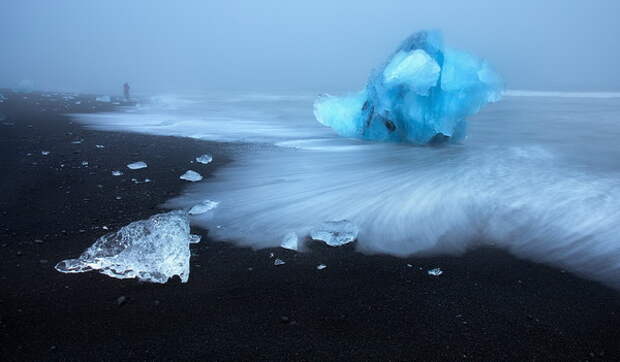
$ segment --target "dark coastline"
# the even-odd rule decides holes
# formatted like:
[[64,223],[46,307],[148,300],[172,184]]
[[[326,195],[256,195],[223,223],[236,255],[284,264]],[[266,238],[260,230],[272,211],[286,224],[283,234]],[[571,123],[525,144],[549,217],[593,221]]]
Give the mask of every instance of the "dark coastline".
[[[605,286],[544,265],[518,259],[499,249],[477,249],[459,257],[402,258],[360,255],[350,247],[334,249],[313,244],[311,252],[300,254],[280,249],[255,251],[210,241],[202,229],[203,242],[192,246],[193,253],[189,283],[183,285],[177,280],[161,285],[114,279],[95,273],[69,275],[56,272],[52,267],[60,260],[77,256],[104,232],[102,225],[112,230],[159,212],[161,203],[180,193],[186,184],[177,177],[190,167],[206,176],[248,146],[166,137],[86,130],[62,114],[114,110],[115,104],[98,102],[91,95],[65,101],[63,95],[23,94],[0,90],[8,98],[0,106],[0,140],[0,359],[5,360],[347,360],[620,360],[620,293]],[[188,163],[195,157],[206,152],[214,154],[214,162],[207,166]],[[148,162],[149,168],[130,172],[124,165],[139,160]],[[440,266],[445,273],[438,277],[428,276],[425,270]],[[274,267],[271,251],[288,262]],[[149,184],[133,184],[131,177],[153,179]],[[111,170],[123,170],[124,176],[112,177]],[[320,271],[315,268],[321,262],[329,267]]]

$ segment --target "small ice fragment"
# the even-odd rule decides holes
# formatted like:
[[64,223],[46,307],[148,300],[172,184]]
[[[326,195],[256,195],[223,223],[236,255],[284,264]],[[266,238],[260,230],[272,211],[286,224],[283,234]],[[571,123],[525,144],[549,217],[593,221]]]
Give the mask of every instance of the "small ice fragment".
[[324,242],[330,246],[341,246],[355,241],[359,232],[358,226],[347,220],[341,220],[339,221],[328,221],[321,224],[312,230],[310,234],[313,240],[319,240]]
[[192,244],[199,243],[201,240],[201,236],[196,234],[190,234],[190,244]]
[[106,146],[97,144],[96,147],[96,148],[101,149],[106,148],[104,147]]
[[407,267],[411,268],[414,266],[411,264],[407,264],[406,263]]
[[203,214],[207,212],[216,208],[219,204],[220,203],[215,201],[209,200],[205,200],[200,203],[195,205],[189,210],[189,214],[192,215],[196,215]]
[[275,255],[272,251],[269,255],[270,258],[274,258],[275,256]]
[[96,97],[96,101],[101,102],[107,103],[111,102],[111,97],[109,96],[98,96],[100,97]]
[[278,266],[276,265],[282,265],[286,263],[286,262],[278,258],[276,260],[275,258],[274,265]]
[[192,170],[188,170],[182,175],[178,178],[192,182],[196,182],[201,180],[204,178],[197,172]]
[[80,105],[81,103],[81,101],[76,101],[75,103],[76,105]]
[[328,267],[324,264],[321,264],[317,266],[316,269],[318,270],[322,270]]
[[434,276],[438,276],[443,274],[443,271],[439,268],[435,268],[427,271],[428,274]]
[[182,282],[187,282],[189,275],[190,253],[189,244],[197,239],[190,235],[189,219],[187,213],[179,210],[171,212],[153,215],[149,219],[133,222],[117,231],[102,236],[77,259],[70,259],[59,262],[55,267],[59,272],[68,273],[76,273],[97,270],[101,273],[118,279],[135,278],[145,281],[156,283],[164,283],[175,275],[179,276]]
[[295,232],[291,232],[287,234],[286,234],[283,239],[280,245],[283,248],[291,250],[297,251],[299,247],[299,239],[296,233]]
[[83,166],[88,166],[89,164],[89,162],[87,161],[82,161],[81,164]]
[[41,154],[44,156],[46,156],[50,154],[50,151],[41,151]]
[[139,180],[135,178],[132,178],[131,181],[136,184],[149,183],[151,180],[147,178],[146,178],[142,181]]
[[73,144],[80,144],[84,141],[82,140],[76,140],[71,142]]
[[141,161],[136,162],[132,163],[131,163],[127,165],[128,168],[133,170],[140,169],[148,167],[148,166],[145,162]]
[[212,156],[208,154],[204,154],[196,158],[196,162],[202,163],[203,164],[207,164],[211,162],[212,162]]
[[110,229],[106,226],[102,226],[102,229],[107,230],[108,230]]
[[115,176],[119,176],[123,175],[123,172],[122,172],[118,170],[114,170],[113,172],[112,170],[112,175]]

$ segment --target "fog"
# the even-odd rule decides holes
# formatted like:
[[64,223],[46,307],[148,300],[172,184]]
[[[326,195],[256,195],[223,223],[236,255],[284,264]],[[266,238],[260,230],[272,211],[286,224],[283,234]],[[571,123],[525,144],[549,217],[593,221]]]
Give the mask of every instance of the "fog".
[[0,2],[0,87],[14,87],[23,79],[31,80],[35,88],[93,92],[119,93],[123,82],[129,82],[134,92],[143,94],[184,90],[232,89],[255,90],[340,90],[361,88],[372,68],[385,59],[401,40],[414,31],[427,28],[443,30],[447,45],[470,51],[489,60],[504,77],[509,88],[540,90],[616,91],[620,89],[620,50],[618,46],[620,2],[612,0],[586,1],[559,0],[498,2],[493,0],[461,1],[272,1],[135,1],[28,0]]

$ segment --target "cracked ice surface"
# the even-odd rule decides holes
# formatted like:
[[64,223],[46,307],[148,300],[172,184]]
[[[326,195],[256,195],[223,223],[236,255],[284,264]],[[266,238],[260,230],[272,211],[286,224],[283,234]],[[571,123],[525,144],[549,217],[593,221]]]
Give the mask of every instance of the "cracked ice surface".
[[372,140],[424,144],[462,141],[466,135],[466,118],[478,112],[486,103],[499,101],[503,88],[503,82],[487,62],[467,53],[444,47],[440,32],[424,31],[412,35],[404,41],[388,60],[371,74],[365,89],[357,93],[339,97],[322,95],[314,102],[314,113],[320,123],[333,128],[340,136]]
[[189,274],[190,256],[189,244],[199,242],[201,237],[190,234],[189,219],[185,211],[176,211],[153,215],[149,219],[133,222],[117,231],[100,237],[94,244],[81,254],[79,258],[63,260],[56,265],[56,270],[65,273],[76,273],[97,270],[101,273],[118,279],[135,278],[145,281],[156,283],[166,283],[173,275],[178,275],[184,283],[188,281]]

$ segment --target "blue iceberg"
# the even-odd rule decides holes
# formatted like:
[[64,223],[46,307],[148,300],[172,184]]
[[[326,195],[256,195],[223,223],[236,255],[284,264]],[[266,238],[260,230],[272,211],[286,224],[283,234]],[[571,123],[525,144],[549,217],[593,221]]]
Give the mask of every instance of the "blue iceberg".
[[365,89],[357,93],[340,97],[321,95],[314,103],[314,114],[319,122],[334,129],[340,136],[390,142],[408,142],[418,144],[427,144],[462,141],[466,135],[467,117],[477,113],[486,103],[500,101],[503,88],[503,81],[487,62],[465,52],[444,47],[440,31],[422,31],[408,37],[385,63],[372,72]]

